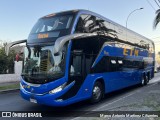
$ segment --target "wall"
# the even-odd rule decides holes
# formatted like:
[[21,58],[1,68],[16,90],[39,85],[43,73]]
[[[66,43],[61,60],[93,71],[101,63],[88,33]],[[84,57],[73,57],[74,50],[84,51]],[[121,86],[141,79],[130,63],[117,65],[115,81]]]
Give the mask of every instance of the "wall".
[[20,77],[22,70],[22,61],[16,62],[15,60],[15,68],[14,66],[15,70],[15,74],[1,74],[0,77],[0,83],[12,82],[19,81],[20,81]]

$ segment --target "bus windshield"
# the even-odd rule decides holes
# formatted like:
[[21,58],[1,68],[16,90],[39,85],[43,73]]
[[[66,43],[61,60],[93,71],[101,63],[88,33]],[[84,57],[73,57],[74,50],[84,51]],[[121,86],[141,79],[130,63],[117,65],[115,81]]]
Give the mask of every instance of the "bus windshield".
[[23,67],[22,76],[25,81],[32,83],[47,83],[47,82],[55,80],[64,76],[65,70],[65,66],[66,50],[65,46],[61,53],[58,53],[60,54],[55,56],[53,53],[54,47],[55,46],[46,46],[42,47],[40,46],[37,46],[33,47],[26,47],[24,51],[24,55],[25,61],[24,59]]
[[38,21],[33,28],[31,32],[31,34],[43,33],[52,31],[56,31],[68,29],[70,28],[73,17],[74,16],[68,15],[64,15],[66,16],[61,16],[45,17],[38,20]]

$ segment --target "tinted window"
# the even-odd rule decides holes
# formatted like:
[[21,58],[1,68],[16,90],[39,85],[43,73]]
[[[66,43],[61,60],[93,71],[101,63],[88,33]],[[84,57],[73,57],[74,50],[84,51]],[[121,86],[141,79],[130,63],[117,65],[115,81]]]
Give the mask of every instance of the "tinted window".
[[132,68],[139,69],[143,69],[144,65],[143,61],[135,61],[131,60],[127,59],[129,60],[123,60],[123,64],[124,62],[123,67],[124,68]]
[[65,15],[67,16],[62,16],[43,18],[38,21],[33,28],[31,32],[31,34],[34,33],[40,33],[59,30],[66,29],[68,29],[70,27],[71,23],[73,17],[69,15]]
[[109,72],[109,64],[110,66],[109,61],[109,57],[105,56],[94,66],[96,67],[92,68],[91,72],[94,73],[98,73]]
[[78,21],[76,28],[76,32],[85,33],[91,33],[95,32],[100,31],[99,18],[96,17],[91,15],[81,15]]

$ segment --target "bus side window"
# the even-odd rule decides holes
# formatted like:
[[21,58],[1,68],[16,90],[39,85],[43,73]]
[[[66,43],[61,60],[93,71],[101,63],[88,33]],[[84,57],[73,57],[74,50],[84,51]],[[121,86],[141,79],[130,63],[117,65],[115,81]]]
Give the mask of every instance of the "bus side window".
[[86,55],[85,58],[85,67],[86,65],[85,69],[86,68],[85,72],[88,74],[90,73],[90,69],[93,63],[92,60],[93,62],[93,56],[89,55]]
[[122,70],[123,66],[123,60],[121,59],[116,60],[118,61],[118,70]]
[[118,68],[117,63],[117,62],[115,58],[110,58],[110,72],[118,71],[117,70],[117,66]]
[[93,29],[93,32],[96,26],[96,19],[98,19],[94,16],[90,15],[85,14],[87,15],[81,15],[79,18],[76,28],[75,32],[78,33],[88,33],[92,32]]
[[140,66],[140,61],[135,61],[133,62],[134,68],[138,69]]
[[109,71],[110,67],[109,69],[110,64],[109,66],[110,63],[109,58],[108,56],[104,56],[95,66],[95,67],[91,69],[91,72],[94,73],[100,73],[109,72]]
[[133,65],[133,61],[131,60],[123,60],[124,66],[123,64],[123,68],[133,68],[134,66]]
[[139,62],[139,69],[144,69],[144,62],[140,61]]
[[77,24],[75,32],[76,31],[78,33],[83,33],[84,31],[84,21],[82,17],[80,17]]

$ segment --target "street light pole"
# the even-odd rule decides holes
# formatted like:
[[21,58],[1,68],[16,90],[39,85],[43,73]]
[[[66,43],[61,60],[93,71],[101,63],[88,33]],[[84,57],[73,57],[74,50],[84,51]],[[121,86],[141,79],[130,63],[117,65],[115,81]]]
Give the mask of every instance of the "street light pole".
[[136,11],[144,9],[145,8],[138,8],[140,9],[136,9],[131,12],[128,16],[126,22],[126,29],[127,27],[128,20],[132,13],[134,13]]

